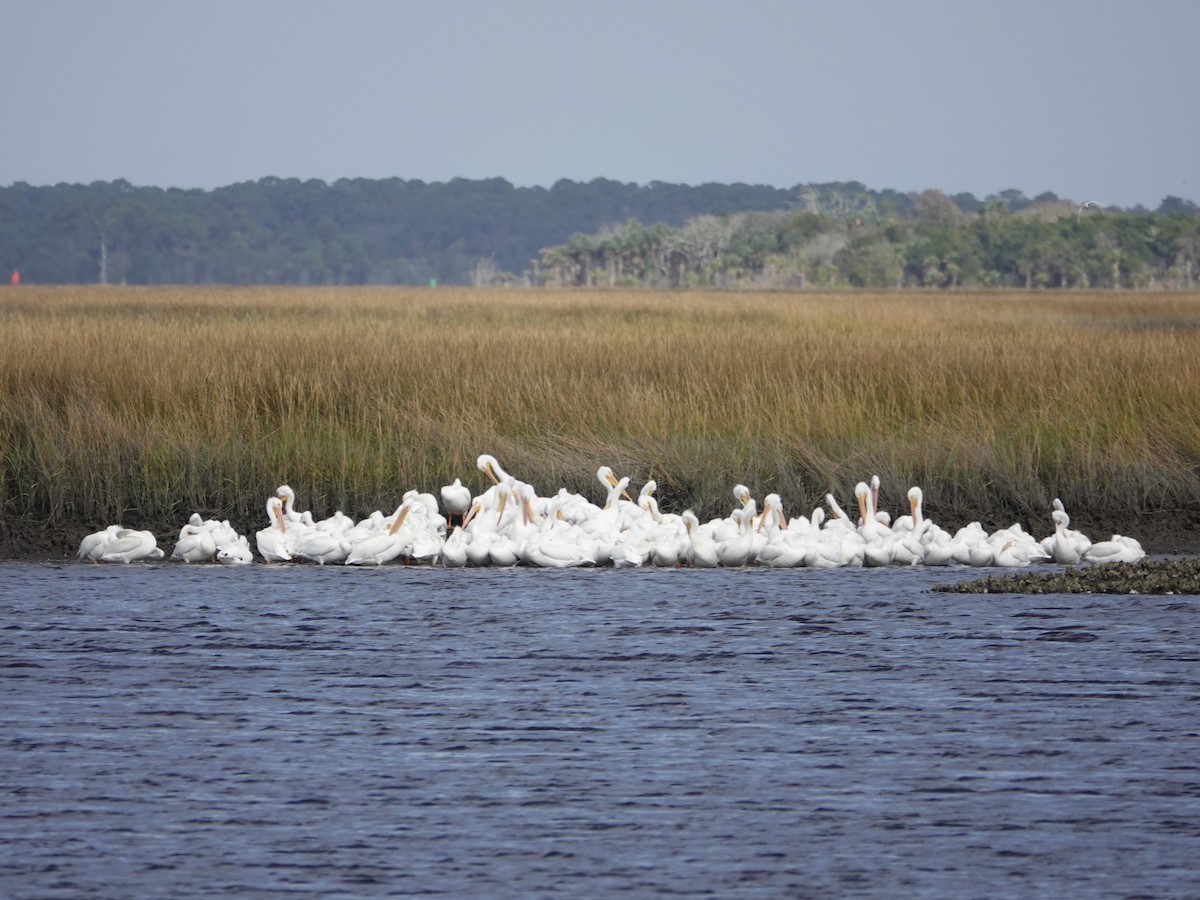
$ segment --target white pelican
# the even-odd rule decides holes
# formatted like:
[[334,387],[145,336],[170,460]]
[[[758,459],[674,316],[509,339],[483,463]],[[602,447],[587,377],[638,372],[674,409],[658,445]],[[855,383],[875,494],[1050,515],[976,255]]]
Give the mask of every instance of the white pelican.
[[466,566],[468,562],[468,549],[469,537],[460,525],[455,525],[443,545],[439,561],[443,567],[454,568]]
[[719,559],[715,544],[709,534],[703,530],[696,515],[689,509],[684,512],[681,517],[685,525],[690,542],[690,547],[687,557],[687,561],[691,566],[699,568],[713,568],[719,566]]
[[[777,494],[771,493],[764,498],[764,508],[757,530],[765,535],[765,542],[757,551],[756,560],[758,564],[770,567],[797,567],[807,565],[816,552],[816,531],[791,531],[784,515],[781,500]],[[809,520],[802,520],[806,525],[811,527]]]
[[136,561],[163,558],[163,552],[157,545],[155,537],[151,532],[143,530],[122,529],[116,532],[115,537],[103,546],[103,553],[99,557],[100,562],[118,562],[127,564]]
[[344,514],[341,510],[336,510],[334,515],[316,522],[314,527],[323,531],[333,534],[344,535],[352,529],[355,524],[353,520]]
[[291,561],[292,557],[287,547],[287,529],[283,501],[277,495],[267,499],[266,510],[271,524],[256,533],[256,545],[259,553],[267,563]]
[[656,567],[676,567],[685,563],[692,546],[686,528],[681,517],[673,516],[668,520],[664,521],[650,532],[650,539],[653,547],[649,561]]
[[907,494],[909,505],[909,514],[898,517],[891,525],[893,531],[911,531],[918,527],[924,519],[923,510],[923,493],[921,488],[915,486],[910,488]]
[[1055,497],[1052,502],[1052,509],[1051,516],[1055,523],[1055,532],[1042,540],[1041,544],[1047,555],[1051,557],[1055,555],[1052,548],[1053,543],[1058,539],[1058,518],[1054,513],[1061,513],[1065,518],[1062,530],[1063,540],[1068,541],[1078,550],[1081,556],[1090,548],[1092,541],[1086,534],[1070,527],[1070,518],[1061,499]]
[[1067,532],[1070,520],[1068,515],[1064,510],[1054,509],[1051,514],[1055,525],[1055,533],[1043,542],[1043,546],[1049,553],[1056,563],[1067,565],[1077,565],[1082,561],[1085,550],[1091,547],[1090,541],[1087,548],[1081,548],[1080,544]]
[[869,566],[886,566],[892,562],[892,548],[891,529],[878,519],[874,505],[875,491],[864,482],[856,484],[855,493],[860,513],[860,521],[859,532],[865,542],[863,550],[863,564]]
[[337,532],[317,527],[305,529],[292,546],[291,552],[293,556],[316,562],[320,564],[343,562],[349,557],[351,545],[344,532]]
[[397,509],[390,524],[385,530],[367,537],[352,545],[350,552],[344,561],[346,565],[381,565],[399,557],[405,548],[405,537],[398,534],[410,512],[411,500],[405,500]]
[[[180,560],[186,563],[199,562],[212,562],[216,557],[218,547],[212,528],[204,527],[203,523],[193,524],[190,520],[181,530],[171,555],[171,559]],[[193,514],[193,519],[199,518],[197,514]]]
[[236,542],[224,545],[219,548],[217,554],[217,562],[223,565],[242,565],[252,563],[253,555],[249,547],[248,539],[244,535],[240,535]]
[[639,494],[637,502],[638,507],[642,509],[657,523],[661,523],[663,519],[658,507],[657,501],[653,495],[657,487],[657,482],[652,479],[644,484]]
[[494,456],[487,454],[481,454],[477,460],[477,468],[486,475],[496,486],[509,477],[507,472],[502,468]]
[[731,518],[737,523],[739,530],[737,535],[729,539],[716,541],[716,548],[719,562],[722,567],[738,567],[745,566],[755,558],[755,534],[752,525],[757,506],[751,498],[742,509],[735,509],[731,514]]
[[1135,539],[1117,534],[1113,534],[1110,540],[1094,542],[1084,555],[1086,562],[1097,563],[1117,562],[1130,563],[1139,561],[1146,555],[1139,542]]
[[470,507],[472,498],[470,489],[463,485],[458,477],[451,484],[442,486],[439,492],[448,525],[462,524],[463,519]]
[[295,491],[289,486],[285,484],[278,487],[275,494],[283,501],[283,510],[285,518],[288,523],[296,523],[300,522],[303,515],[295,510]]
[[95,562],[103,555],[105,546],[116,537],[118,532],[124,529],[118,524],[108,525],[104,530],[87,535],[81,541],[77,555],[79,559]]
[[[604,465],[598,468],[596,474],[597,479],[606,492],[611,488],[618,484],[619,480],[610,466]],[[632,501],[633,499],[626,488],[622,488],[621,494],[628,500]],[[627,487],[630,480],[626,477],[625,482]]]
[[876,520],[885,525],[891,526],[891,515],[885,511],[882,511],[879,505],[879,494],[881,482],[878,475],[873,475],[870,482],[871,502],[871,506]]

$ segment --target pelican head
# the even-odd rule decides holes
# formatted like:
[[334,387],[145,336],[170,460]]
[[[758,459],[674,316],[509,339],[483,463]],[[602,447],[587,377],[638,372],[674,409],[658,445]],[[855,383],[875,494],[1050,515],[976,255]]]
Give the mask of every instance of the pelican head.
[[919,525],[922,520],[922,513],[923,493],[920,487],[914,486],[909,489],[907,495],[910,506],[910,510],[914,526]]
[[503,470],[495,457],[489,454],[483,454],[478,457],[477,464],[477,468],[491,479],[494,484],[499,484],[508,477],[507,473]]

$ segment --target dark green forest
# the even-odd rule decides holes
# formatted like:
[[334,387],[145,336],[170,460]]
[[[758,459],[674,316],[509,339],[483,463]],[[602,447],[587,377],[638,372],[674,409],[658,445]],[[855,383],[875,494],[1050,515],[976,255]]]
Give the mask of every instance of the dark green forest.
[[562,180],[549,187],[516,187],[502,178],[428,183],[401,179],[325,181],[267,178],[212,190],[141,187],[122,181],[0,188],[0,270],[18,270],[25,283],[221,284],[490,284],[792,288],[819,287],[1192,287],[1200,273],[1200,211],[1192,201],[1166,197],[1155,210],[1085,205],[1047,193],[1030,198],[1013,189],[988,197],[871,190],[856,182],[799,185],[789,188],[741,184],[625,184],[601,178],[585,183]]

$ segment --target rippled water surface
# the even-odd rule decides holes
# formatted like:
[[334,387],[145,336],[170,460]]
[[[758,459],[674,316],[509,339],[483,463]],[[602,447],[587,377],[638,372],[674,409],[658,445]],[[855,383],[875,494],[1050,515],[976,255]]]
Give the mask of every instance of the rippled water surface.
[[0,564],[0,746],[0,894],[15,897],[189,897],[239,892],[251,895],[640,896],[1196,896],[1200,831],[1200,597],[1058,595],[1032,597],[930,593],[929,585],[981,576],[968,570],[479,570],[57,565]]

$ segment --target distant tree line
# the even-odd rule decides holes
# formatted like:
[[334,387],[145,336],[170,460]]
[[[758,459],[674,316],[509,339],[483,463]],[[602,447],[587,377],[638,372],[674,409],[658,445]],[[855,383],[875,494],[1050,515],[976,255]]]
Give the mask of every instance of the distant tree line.
[[865,202],[852,209],[807,208],[692,217],[681,227],[628,222],[591,235],[577,234],[563,244],[542,250],[538,281],[564,285],[782,288],[893,287],[1152,288],[1192,289],[1200,278],[1200,217],[1194,204],[1168,197],[1156,212],[1104,210],[1046,196],[1015,204],[996,197],[977,204],[929,190],[914,197],[902,214],[883,215],[877,205]]
[[500,178],[429,183],[401,179],[324,181],[266,178],[207,191],[135,186],[125,181],[0,188],[0,271],[19,270],[25,283],[236,284],[521,284],[544,285],[772,287],[902,286],[1191,287],[1200,273],[1200,217],[1195,203],[1169,196],[1155,209],[1082,208],[1048,193],[1030,199],[1014,189],[989,197],[870,190],[858,182],[800,185],[790,188],[740,184],[626,184],[604,179],[521,189]]

